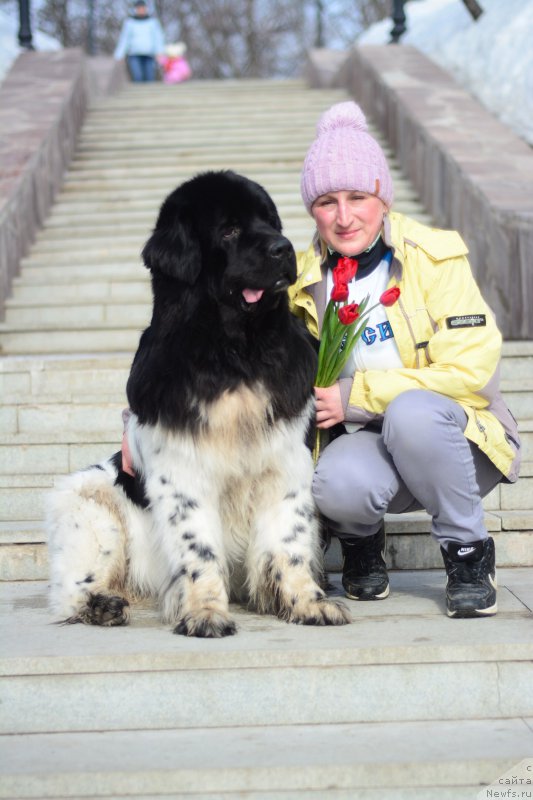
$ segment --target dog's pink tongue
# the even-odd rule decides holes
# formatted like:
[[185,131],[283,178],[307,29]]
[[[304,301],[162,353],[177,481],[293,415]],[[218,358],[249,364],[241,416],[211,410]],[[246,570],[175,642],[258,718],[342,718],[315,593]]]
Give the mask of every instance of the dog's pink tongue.
[[265,290],[255,290],[247,288],[243,289],[242,293],[245,300],[249,304],[258,302],[261,298]]

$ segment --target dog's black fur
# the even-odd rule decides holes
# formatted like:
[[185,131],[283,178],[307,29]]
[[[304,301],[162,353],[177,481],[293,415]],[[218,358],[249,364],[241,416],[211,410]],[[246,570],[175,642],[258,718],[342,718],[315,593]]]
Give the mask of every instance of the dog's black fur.
[[[296,262],[293,247],[281,232],[281,222],[272,200],[260,185],[230,171],[204,173],[178,187],[164,202],[153,233],[142,252],[145,263],[152,273],[154,308],[150,327],[143,333],[127,386],[128,402],[142,424],[161,424],[170,429],[194,432],[200,423],[195,404],[199,397],[207,403],[243,383],[249,386],[261,380],[273,400],[273,421],[292,418],[301,413],[312,392],[316,366],[316,354],[302,323],[289,312],[286,289],[296,278]],[[258,303],[248,304],[241,293],[246,288],[265,290]]]

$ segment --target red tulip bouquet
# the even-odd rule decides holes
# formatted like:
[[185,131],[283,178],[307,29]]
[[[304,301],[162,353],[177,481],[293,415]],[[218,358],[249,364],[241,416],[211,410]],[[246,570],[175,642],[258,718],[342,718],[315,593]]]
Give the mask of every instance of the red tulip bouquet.
[[[341,256],[332,272],[334,285],[326,309],[323,322],[318,358],[318,366],[315,384],[318,388],[332,386],[338,379],[350,357],[354,347],[365,329],[370,312],[379,305],[392,306],[400,295],[400,289],[394,286],[382,293],[378,303],[368,308],[369,295],[360,303],[347,303],[349,292],[348,284],[356,276],[358,265],[357,260]],[[320,453],[322,429],[317,429],[314,457],[316,462]]]

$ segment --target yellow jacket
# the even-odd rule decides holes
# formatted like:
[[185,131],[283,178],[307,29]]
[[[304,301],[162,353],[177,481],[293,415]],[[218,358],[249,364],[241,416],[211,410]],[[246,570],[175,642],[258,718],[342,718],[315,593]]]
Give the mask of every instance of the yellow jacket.
[[[464,409],[468,418],[465,435],[485,453],[510,482],[515,481],[519,473],[520,446],[516,423],[499,393],[499,372],[502,338],[490,309],[485,302],[473,277],[467,257],[468,249],[457,232],[429,228],[403,215],[391,212],[386,219],[384,238],[393,251],[388,287],[399,286],[401,293],[398,303],[386,309],[403,365],[401,369],[356,371],[350,392],[347,419],[364,421],[381,416],[394,398],[404,391],[417,388],[436,392],[455,399]],[[321,257],[312,244],[308,251],[298,256],[298,279],[288,292],[293,312],[304,319],[310,333],[318,339],[325,303]],[[318,294],[322,294],[322,302],[318,302]]]

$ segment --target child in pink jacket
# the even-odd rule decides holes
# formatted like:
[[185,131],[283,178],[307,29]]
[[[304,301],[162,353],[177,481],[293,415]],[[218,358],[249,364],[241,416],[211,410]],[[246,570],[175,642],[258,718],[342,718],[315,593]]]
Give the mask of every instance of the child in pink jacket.
[[186,49],[186,45],[182,42],[167,45],[165,49],[165,54],[159,57],[158,60],[162,70],[162,78],[164,83],[169,84],[173,84],[183,82],[191,77],[191,68],[184,56]]

